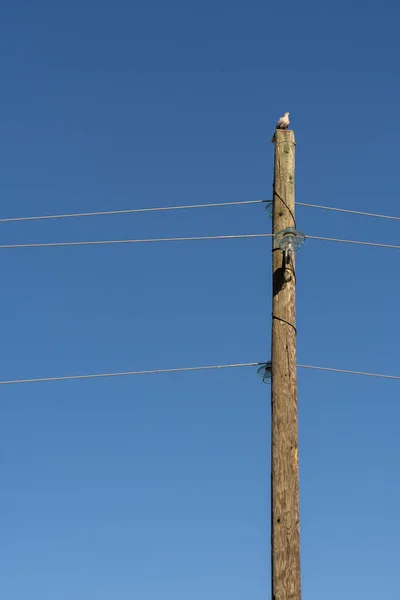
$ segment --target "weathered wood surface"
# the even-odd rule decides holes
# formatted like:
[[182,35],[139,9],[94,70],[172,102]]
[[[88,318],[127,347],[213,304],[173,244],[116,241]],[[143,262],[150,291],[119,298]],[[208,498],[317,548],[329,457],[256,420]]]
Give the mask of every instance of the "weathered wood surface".
[[[298,431],[297,381],[296,372],[295,263],[294,252],[289,264],[285,266],[283,253],[273,241],[273,295],[271,403],[272,407],[272,465],[271,488],[272,512],[271,517],[272,559],[272,600],[301,600],[299,501]],[[276,130],[275,135],[275,150],[273,208],[273,230],[274,234],[288,227],[295,227],[294,216],[295,208],[294,197],[295,147],[294,131],[288,130]]]

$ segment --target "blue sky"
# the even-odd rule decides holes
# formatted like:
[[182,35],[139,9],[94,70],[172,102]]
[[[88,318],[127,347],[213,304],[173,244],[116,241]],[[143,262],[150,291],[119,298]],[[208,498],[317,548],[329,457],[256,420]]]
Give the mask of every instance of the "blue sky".
[[[67,4],[44,2],[3,2],[0,12],[1,83],[0,142],[2,217],[269,198],[272,184],[273,147],[269,142],[276,118],[290,110],[297,141],[296,200],[398,215],[398,170],[399,106],[397,5],[337,2],[330,7],[315,2],[278,4],[234,2],[171,3],[73,0]],[[131,600],[265,599],[270,597],[269,542],[269,388],[262,385],[252,369],[1,387],[0,412],[0,595],[8,600]],[[271,297],[270,243],[269,239],[140,245],[2,250],[2,314],[0,379],[7,379],[268,360],[269,356]],[[299,395],[303,596],[310,600],[396,595],[400,488],[398,476],[399,386],[397,382],[300,370]],[[298,255],[298,358],[301,363],[398,374],[397,251],[308,240]],[[1,243],[181,236],[270,232],[271,223],[260,205],[58,221],[1,224]],[[298,208],[297,223],[306,234],[399,243],[398,223]]]

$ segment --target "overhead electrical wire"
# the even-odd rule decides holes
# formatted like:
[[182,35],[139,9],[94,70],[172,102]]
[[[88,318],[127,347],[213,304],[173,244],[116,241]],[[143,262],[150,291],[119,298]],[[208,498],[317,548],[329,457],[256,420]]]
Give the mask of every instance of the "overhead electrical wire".
[[385,244],[381,243],[364,241],[344,239],[317,236],[307,235],[305,239],[312,239],[316,240],[334,242],[341,243],[354,244],[368,246],[377,247],[381,247],[395,249],[400,249],[400,245]]
[[[127,209],[122,209],[74,213],[55,214],[45,215],[37,215],[22,217],[12,217],[0,218],[0,223],[46,220],[64,219],[85,217],[104,216],[118,215],[140,213],[162,212],[180,210],[234,206],[249,205],[272,202],[271,200],[261,199],[254,200],[234,201],[211,203],[203,203],[188,205],[176,205],[161,207],[151,207]],[[341,208],[295,201],[295,205],[299,206],[343,213],[400,221],[400,217]]]
[[295,202],[296,205],[306,207],[338,212],[343,213],[353,214],[355,215],[364,216],[400,221],[400,217],[368,212],[340,208],[328,206],[311,204],[312,203]]
[[372,377],[388,379],[396,380],[400,380],[400,376],[383,374],[367,372],[350,370],[342,369],[327,367],[323,367],[311,365],[298,364],[297,367],[299,368],[308,369],[338,373],[345,374],[350,374],[354,375]]
[[248,234],[226,235],[197,236],[189,237],[152,238],[134,239],[106,240],[73,241],[61,242],[52,242],[17,244],[10,244],[0,245],[0,249],[30,248],[33,247],[58,247],[79,246],[102,245],[128,244],[141,243],[155,243],[166,242],[189,241],[217,240],[238,239],[244,239],[266,237],[272,237],[272,233],[266,233],[264,234]]
[[131,209],[126,209],[103,211],[99,211],[76,213],[55,214],[49,215],[42,215],[23,217],[0,218],[0,223],[11,222],[32,221],[41,220],[74,218],[85,217],[104,216],[128,214],[138,213],[159,212],[190,209],[195,209],[215,207],[220,207],[246,205],[257,204],[267,202],[264,200],[261,199],[257,200],[234,201],[215,203],[208,203],[188,205],[180,205],[160,207],[137,208]]
[[[177,373],[226,369],[252,367],[263,366],[266,363],[254,362],[247,363],[238,363],[214,365],[187,367],[164,369],[158,369],[118,372],[101,373],[82,375],[74,375],[54,377],[30,378],[23,379],[5,380],[0,381],[0,385],[5,385],[29,383],[52,382],[60,381],[83,380],[121,377],[139,375]],[[358,371],[311,365],[302,364],[298,364],[297,368],[325,371],[343,374],[348,374],[371,377],[395,380],[400,380],[400,376]]]
[[156,369],[136,371],[117,372],[82,375],[76,375],[56,377],[48,377],[27,379],[7,380],[0,381],[0,385],[7,385],[21,383],[33,383],[53,381],[59,381],[78,380],[119,377],[139,375],[186,372],[235,368],[252,367],[259,366],[261,363],[240,363],[236,364],[228,364],[204,366],[163,369]]
[[[153,238],[133,239],[107,240],[70,241],[62,242],[45,242],[17,244],[4,244],[0,245],[0,249],[59,247],[88,246],[125,244],[154,243],[168,242],[191,241],[218,240],[249,239],[272,237],[273,233],[260,233],[258,234],[243,234],[182,237]],[[308,235],[306,239],[352,244],[367,246],[395,249],[400,249],[400,245],[388,244],[373,242]]]
[[[147,243],[182,241],[224,240],[233,239],[248,239],[272,237],[271,233],[255,234],[219,235],[183,237],[107,240],[99,240],[13,244],[6,244],[0,245],[0,249],[28,248],[39,247],[58,247]],[[141,213],[178,210],[258,204],[272,201],[260,199],[253,200],[185,205],[102,211],[21,217],[1,218],[0,223],[81,217],[116,215],[121,214]],[[242,364],[234,364],[168,369],[107,373],[26,379],[0,381],[0,385],[7,385],[19,383],[24,383],[102,378],[144,374],[194,371],[258,366],[263,363],[244,363]],[[400,217],[365,212],[300,202],[295,205],[338,212],[400,221]],[[394,249],[400,249],[400,245],[308,235],[307,239]],[[400,376],[387,375],[381,374],[299,364],[299,368],[318,370],[372,377],[400,380]]]

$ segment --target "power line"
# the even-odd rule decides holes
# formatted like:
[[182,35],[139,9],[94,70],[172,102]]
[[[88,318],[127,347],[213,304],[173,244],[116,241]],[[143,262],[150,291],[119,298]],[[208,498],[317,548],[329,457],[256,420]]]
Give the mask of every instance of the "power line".
[[[266,363],[254,362],[248,363],[239,363],[203,366],[186,367],[165,369],[157,369],[134,371],[103,373],[80,375],[75,375],[55,377],[49,377],[25,379],[7,380],[0,381],[0,385],[6,385],[28,383],[51,382],[62,381],[83,380],[120,377],[137,375],[158,374],[175,373],[199,371],[238,368],[263,366]],[[382,374],[349,370],[326,367],[322,367],[313,365],[297,364],[298,368],[326,371],[338,373],[372,377],[396,380],[400,380],[400,376]]]
[[155,374],[182,372],[223,369],[236,368],[251,367],[260,366],[261,363],[240,363],[238,364],[228,364],[205,366],[189,367],[165,369],[158,369],[135,371],[104,373],[81,375],[77,375],[54,377],[35,378],[31,379],[5,380],[0,381],[0,385],[6,385],[22,383],[33,383],[53,381],[60,381],[77,380],[118,377],[138,375]]
[[161,212],[177,210],[194,209],[216,207],[220,207],[246,205],[257,204],[265,202],[267,201],[261,199],[259,200],[235,201],[216,203],[209,203],[189,205],[181,205],[161,207],[156,207],[129,209],[75,213],[30,216],[26,217],[19,217],[1,218],[0,223],[11,222],[30,221],[56,219],[76,218],[83,217],[104,216],[153,212]]
[[[272,233],[261,233],[259,234],[246,234],[224,235],[201,236],[185,237],[157,238],[109,240],[70,241],[64,242],[53,242],[14,244],[6,244],[0,245],[0,249],[8,249],[42,247],[60,247],[79,246],[102,245],[145,243],[173,242],[184,241],[224,240],[239,239],[251,239],[272,237]],[[396,245],[354,240],[307,235],[306,238],[310,239],[367,246],[388,248],[393,249],[400,249],[400,245]]]
[[[0,223],[60,219],[101,216],[106,216],[127,214],[157,212],[162,212],[178,210],[208,208],[259,204],[272,201],[264,199],[255,199],[257,200],[234,201],[214,203],[207,203],[188,205],[177,205],[162,207],[136,208],[134,209],[121,209],[105,211],[97,211],[77,213],[52,214],[48,215],[36,215],[24,217],[18,217],[0,218]],[[296,202],[295,205],[306,207],[371,217],[400,221],[400,217],[341,208],[302,202]]]
[[264,234],[249,234],[227,235],[202,236],[186,237],[157,238],[137,239],[105,240],[60,242],[38,243],[14,244],[0,245],[0,249],[30,248],[31,247],[57,247],[78,246],[101,245],[126,244],[141,243],[175,242],[180,241],[192,241],[215,240],[240,239],[246,239],[266,237],[270,237],[273,235],[266,233]]
[[387,379],[400,380],[400,376],[382,374],[366,372],[357,371],[341,369],[334,368],[328,367],[324,367],[309,365],[298,364],[297,367],[300,368],[309,369],[339,373],[349,374],[363,376],[374,377]]
[[392,220],[400,221],[400,217],[368,212],[332,207],[328,206],[311,204],[311,203],[296,202],[295,204],[300,206],[313,208],[344,213],[366,216],[385,219]]
[[326,241],[342,243],[354,244],[367,246],[380,247],[395,249],[400,249],[400,245],[396,245],[379,243],[362,241],[354,240],[342,239],[326,237],[314,236],[307,235],[306,238],[309,239],[319,240]]

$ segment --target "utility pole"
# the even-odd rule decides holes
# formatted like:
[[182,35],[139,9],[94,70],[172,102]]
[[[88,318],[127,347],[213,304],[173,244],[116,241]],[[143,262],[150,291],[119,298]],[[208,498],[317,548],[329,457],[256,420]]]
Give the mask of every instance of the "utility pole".
[[[295,260],[294,251],[284,254],[273,237],[272,257],[273,267],[273,306],[272,329],[271,380],[272,439],[271,464],[271,555],[272,577],[272,600],[301,600],[300,552],[299,497],[298,437],[297,379],[296,370],[295,271]],[[294,213],[295,136],[293,131],[277,129],[275,133],[274,180],[272,214],[274,235],[288,227],[296,228]]]

